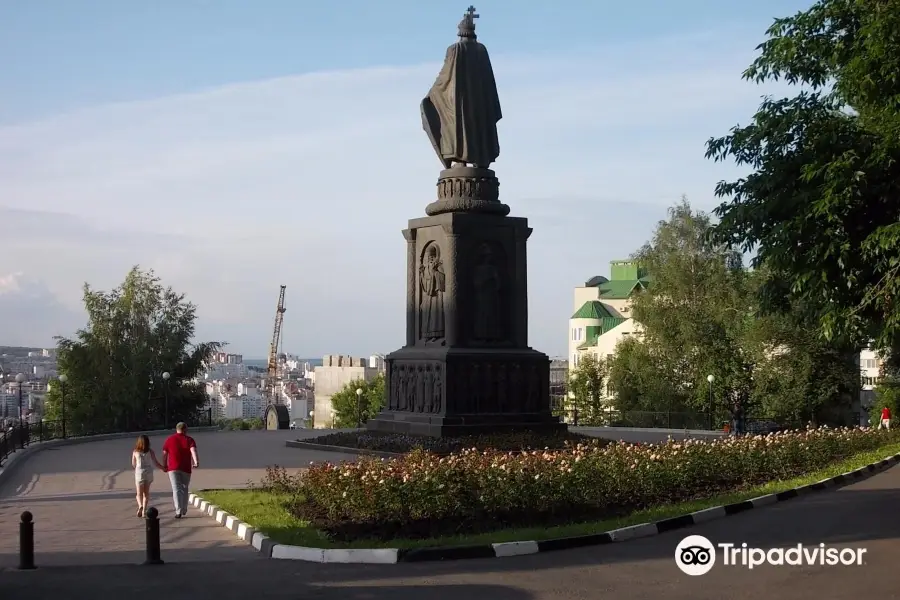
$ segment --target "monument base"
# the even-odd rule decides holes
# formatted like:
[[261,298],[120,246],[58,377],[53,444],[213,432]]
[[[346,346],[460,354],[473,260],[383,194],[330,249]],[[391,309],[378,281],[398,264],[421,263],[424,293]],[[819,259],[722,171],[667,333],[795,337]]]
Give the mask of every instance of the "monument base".
[[407,347],[386,356],[386,408],[367,424],[368,431],[436,437],[452,437],[521,431],[525,430],[549,434],[566,432],[567,426],[551,414],[549,388],[549,356],[532,349],[478,349]]
[[499,182],[493,170],[489,169],[458,165],[441,171],[438,182],[438,200],[426,206],[426,215],[433,216],[449,213],[471,213],[504,216],[510,214],[510,206],[499,202]]

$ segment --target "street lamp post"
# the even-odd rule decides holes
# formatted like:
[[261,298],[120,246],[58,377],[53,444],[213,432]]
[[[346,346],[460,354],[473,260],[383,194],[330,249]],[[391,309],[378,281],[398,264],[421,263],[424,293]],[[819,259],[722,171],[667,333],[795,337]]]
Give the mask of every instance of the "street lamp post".
[[16,383],[17,381],[18,393],[18,416],[19,424],[21,427],[23,418],[22,391],[22,387],[27,377],[22,373],[18,373],[15,378]]
[[[573,410],[573,425],[577,427],[578,425],[578,402],[577,393],[572,389],[571,395]],[[576,389],[576,384],[578,377],[576,373],[572,373],[570,379],[571,387]]]
[[66,427],[66,410],[65,385],[67,381],[67,377],[63,372],[57,377],[60,383],[61,403],[62,427],[62,436],[65,440],[67,436]]
[[709,385],[709,427],[710,431],[714,430],[714,402],[713,387],[713,383],[715,379],[713,375],[710,374],[706,377]]
[[162,377],[164,381],[164,391],[165,405],[164,424],[164,428],[168,429],[169,404],[168,403],[168,382],[170,378],[170,372],[163,372]]
[[[8,403],[4,396],[3,407],[3,425],[5,426],[8,415]],[[6,383],[8,377],[1,372],[0,373],[0,386]]]
[[357,429],[361,428],[361,399],[363,392],[362,388],[357,388],[356,392],[357,400]]

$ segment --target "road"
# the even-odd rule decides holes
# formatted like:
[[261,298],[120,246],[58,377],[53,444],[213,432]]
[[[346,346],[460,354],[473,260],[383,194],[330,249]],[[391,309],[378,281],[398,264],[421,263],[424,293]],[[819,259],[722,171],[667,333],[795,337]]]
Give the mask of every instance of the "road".
[[[244,548],[232,548],[210,532],[205,543],[220,547],[204,561],[202,548],[183,549],[189,556],[183,559],[164,547],[164,556],[170,563],[160,567],[122,565],[88,568],[46,567],[34,572],[7,571],[0,573],[0,597],[41,597],[55,594],[69,598],[93,598],[105,594],[127,594],[131,600],[162,597],[178,600],[208,595],[221,599],[245,598],[248,593],[264,593],[267,598],[401,600],[459,598],[506,600],[594,599],[604,597],[620,599],[798,599],[809,596],[822,600],[852,597],[900,598],[900,590],[890,574],[900,558],[900,520],[893,518],[900,501],[900,469],[895,468],[837,491],[828,491],[667,534],[619,544],[511,558],[396,565],[327,565],[259,559]],[[826,566],[740,568],[717,565],[708,574],[692,578],[678,571],[673,558],[675,546],[687,534],[702,534],[715,543],[731,542],[763,548],[825,544],[866,548],[865,565],[852,567]],[[277,448],[283,432],[198,433],[204,467],[197,475],[198,489],[204,479],[238,485],[272,461],[298,467],[311,458],[303,451],[293,455]],[[16,512],[24,497],[51,481],[70,481],[71,492],[84,473],[95,473],[83,481],[95,480],[100,470],[87,471],[86,460],[98,460],[98,452],[88,448],[104,445],[105,453],[120,452],[116,442],[100,442],[65,448],[66,459],[53,468],[39,454],[21,467],[17,501],[9,489],[0,490],[4,507],[0,522],[4,538],[12,532],[6,506],[12,501]],[[107,506],[108,511],[132,509],[132,498],[123,496]],[[105,561],[120,562],[128,553],[106,552]],[[71,502],[73,517],[88,503]],[[194,511],[188,523],[204,520]],[[46,553],[38,553],[39,562],[47,558]]]

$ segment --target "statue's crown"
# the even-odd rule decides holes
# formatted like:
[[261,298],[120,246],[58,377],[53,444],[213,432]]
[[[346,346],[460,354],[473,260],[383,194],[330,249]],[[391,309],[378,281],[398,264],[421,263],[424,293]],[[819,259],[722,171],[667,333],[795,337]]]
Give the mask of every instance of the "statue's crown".
[[477,39],[475,32],[475,23],[474,19],[479,18],[479,15],[475,13],[475,8],[471,5],[460,22],[458,28],[458,34],[460,38],[473,40]]

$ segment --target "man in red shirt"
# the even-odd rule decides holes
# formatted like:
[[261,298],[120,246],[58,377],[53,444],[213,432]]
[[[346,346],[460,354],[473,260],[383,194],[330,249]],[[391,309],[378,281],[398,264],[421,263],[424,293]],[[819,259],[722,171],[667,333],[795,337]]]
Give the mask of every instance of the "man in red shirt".
[[890,429],[891,416],[891,412],[889,407],[885,406],[882,410],[881,415],[881,422],[878,429],[884,428],[888,430]]
[[180,421],[176,426],[176,433],[168,437],[162,446],[162,462],[166,467],[171,483],[175,508],[175,518],[178,519],[187,514],[188,498],[188,492],[192,469],[199,466],[197,451],[195,441],[186,434],[186,424]]

